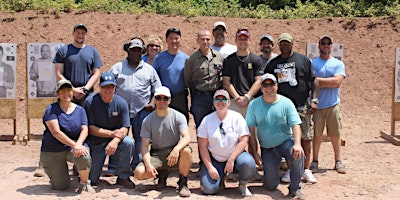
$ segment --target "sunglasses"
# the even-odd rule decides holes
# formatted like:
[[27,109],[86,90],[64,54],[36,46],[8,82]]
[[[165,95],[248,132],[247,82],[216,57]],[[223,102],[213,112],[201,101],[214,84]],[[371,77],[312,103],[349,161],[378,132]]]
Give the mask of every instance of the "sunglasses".
[[290,46],[292,43],[285,41],[283,41],[279,43],[279,46]]
[[71,93],[72,92],[72,88],[62,88],[64,89],[60,89],[57,91],[61,94]]
[[155,96],[155,99],[158,101],[168,101],[170,98],[166,96]]
[[225,32],[227,30],[223,28],[219,29],[215,29],[212,31],[217,32]]
[[224,98],[220,99],[222,98],[216,98],[215,97],[214,102],[219,103],[220,102],[227,103],[228,99]]
[[160,48],[160,45],[152,44],[147,45],[150,47],[155,47]]
[[223,122],[221,122],[219,126],[220,133],[223,135],[226,135],[226,133],[224,129],[223,128]]
[[332,42],[320,42],[320,45],[332,45]]
[[106,89],[114,89],[115,87],[115,85],[113,85],[109,84],[111,85],[106,85],[101,87],[101,88]]
[[274,87],[276,83],[274,82],[268,83],[264,83],[264,82],[260,85],[265,88],[270,87]]

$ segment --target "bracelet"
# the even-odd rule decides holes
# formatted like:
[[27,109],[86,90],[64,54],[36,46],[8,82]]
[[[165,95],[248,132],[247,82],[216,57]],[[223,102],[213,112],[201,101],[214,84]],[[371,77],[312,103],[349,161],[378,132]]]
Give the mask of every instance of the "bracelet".
[[251,99],[249,95],[247,94],[243,95],[249,100]]

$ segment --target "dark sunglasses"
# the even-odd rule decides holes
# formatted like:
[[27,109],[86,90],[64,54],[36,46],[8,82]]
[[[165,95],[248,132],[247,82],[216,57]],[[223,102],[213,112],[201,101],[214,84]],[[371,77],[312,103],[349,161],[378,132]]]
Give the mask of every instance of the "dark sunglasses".
[[293,43],[291,43],[287,41],[283,41],[279,43],[279,46],[288,46],[292,44]]
[[320,45],[332,45],[332,42],[320,42]]
[[158,101],[168,101],[170,98],[166,96],[155,96],[155,99]]
[[114,89],[115,87],[115,85],[110,84],[108,85],[103,86],[100,88],[107,89]]
[[160,48],[160,45],[152,44],[147,45],[150,47],[155,47]]
[[277,83],[273,82],[269,83],[264,83],[264,82],[260,85],[265,88],[270,87],[276,86],[274,85]]
[[227,134],[226,133],[224,129],[223,128],[223,122],[221,122],[219,126],[220,133],[223,135]]
[[217,32],[225,32],[227,30],[223,28],[219,28],[221,29],[215,29],[212,31]]
[[227,103],[228,99],[224,98],[220,99],[222,98],[216,98],[215,97],[214,102],[219,103],[220,102]]

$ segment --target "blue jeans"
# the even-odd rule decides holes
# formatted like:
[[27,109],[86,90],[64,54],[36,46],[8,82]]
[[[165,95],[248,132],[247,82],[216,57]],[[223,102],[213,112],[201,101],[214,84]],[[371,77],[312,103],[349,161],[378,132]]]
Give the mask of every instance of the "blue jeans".
[[201,122],[204,117],[212,112],[213,112],[213,93],[211,92],[207,94],[203,92],[193,92],[193,93],[191,97],[191,106],[190,111],[193,115],[196,128],[198,128]]
[[302,159],[295,160],[291,154],[291,150],[294,144],[293,139],[288,139],[278,146],[271,148],[261,148],[261,153],[263,165],[264,175],[264,187],[268,190],[275,190],[280,182],[280,175],[279,177],[281,157],[284,157],[290,159],[290,179],[291,181],[289,187],[289,191],[296,191],[300,189],[300,183],[304,168],[304,157],[300,158]]
[[135,147],[132,152],[133,158],[131,165],[132,171],[134,171],[136,167],[142,160],[141,149],[141,145],[142,141],[140,136],[141,126],[142,128],[142,123],[145,117],[150,114],[150,112],[145,110],[145,109],[140,110],[135,117],[131,118],[132,134],[135,141]]
[[[208,173],[207,168],[203,165],[201,166],[200,171],[200,184],[204,187],[203,193],[208,194],[215,194],[219,191],[219,187],[222,180],[225,175],[224,170],[226,162],[219,162],[214,159],[210,154],[212,164],[217,170],[220,178],[216,180],[212,179]],[[252,156],[247,152],[245,151],[238,155],[235,161],[234,166],[234,173],[238,173],[240,182],[248,182],[255,173],[256,171],[256,167],[255,162]]]
[[[126,136],[119,144],[115,153],[113,156],[115,156],[118,158],[117,173],[119,178],[124,179],[128,179],[131,174],[131,170],[130,163],[132,156],[132,150],[134,147],[134,141],[130,136]],[[105,140],[104,142],[97,144],[91,143],[89,140],[90,151],[92,159],[92,166],[89,175],[92,184],[97,184],[103,167],[106,156],[105,149],[110,140]]]

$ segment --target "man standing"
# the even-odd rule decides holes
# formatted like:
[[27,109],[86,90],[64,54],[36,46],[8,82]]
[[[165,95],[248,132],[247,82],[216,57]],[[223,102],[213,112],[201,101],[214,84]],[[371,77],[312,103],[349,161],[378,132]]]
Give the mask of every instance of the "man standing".
[[[262,160],[264,173],[264,187],[268,190],[275,190],[279,184],[279,173],[280,169],[279,165],[282,157],[290,158],[291,170],[290,175],[292,180],[289,186],[289,192],[288,196],[298,199],[304,199],[304,195],[301,193],[300,186],[301,177],[304,163],[304,152],[301,145],[301,130],[300,126],[301,122],[300,118],[292,101],[284,96],[277,94],[278,86],[275,76],[271,74],[264,74],[261,78],[261,90],[263,95],[257,98],[251,102],[247,111],[246,119],[251,135],[250,134],[249,146],[252,150],[252,154],[256,161]],[[257,135],[259,140],[259,144],[261,148],[261,156],[257,153],[256,136],[255,128],[257,128]]]
[[140,132],[143,120],[150,112],[154,110],[155,106],[152,100],[155,88],[161,87],[161,82],[154,68],[150,65],[144,62],[141,58],[144,47],[144,45],[141,38],[134,38],[129,42],[129,46],[127,50],[128,55],[126,59],[117,63],[110,69],[110,73],[114,74],[116,78],[116,94],[125,99],[128,103],[133,135],[135,142],[135,149],[132,164],[132,171],[142,159],[140,151],[141,141]]
[[7,89],[13,89],[14,87],[14,71],[11,65],[7,64],[2,61],[2,59],[4,55],[4,51],[2,46],[0,46],[0,72],[3,72],[1,73],[0,90],[0,98],[4,98],[7,97]]
[[[305,169],[302,177],[311,183],[315,183],[317,181],[309,169],[311,160],[311,149],[313,134],[311,118],[313,110],[317,108],[318,100],[318,90],[313,67],[309,59],[305,56],[293,51],[293,37],[288,33],[282,33],[278,39],[278,43],[281,54],[269,62],[265,70],[265,73],[275,74],[279,85],[278,89],[278,93],[292,100],[302,121],[301,125],[302,137],[301,144],[305,152],[306,159],[304,165]],[[290,182],[290,169],[288,169],[286,173],[282,178],[282,182]],[[313,98],[310,100],[310,95]]]
[[222,70],[223,58],[222,54],[210,48],[211,38],[211,33],[207,30],[203,30],[198,33],[197,42],[200,46],[199,50],[192,54],[185,62],[184,74],[185,86],[190,89],[191,99],[191,106],[190,111],[193,115],[196,128],[199,126],[203,118],[208,114],[212,112],[213,98],[215,91],[222,88],[222,78],[221,74]]
[[219,52],[224,56],[224,58],[228,57],[231,54],[237,51],[237,47],[227,42],[226,43],[227,32],[227,28],[224,22],[219,21],[214,24],[212,33],[214,38],[214,43],[210,48]]
[[73,43],[65,45],[58,49],[55,57],[53,62],[55,63],[57,80],[65,79],[70,80],[73,85],[73,91],[74,101],[79,105],[83,105],[85,98],[89,96],[89,94],[93,92],[93,87],[98,79],[100,75],[100,67],[103,65],[97,50],[93,47],[84,43],[87,35],[87,27],[83,24],[78,24],[74,26],[72,34],[74,39]]
[[[36,94],[37,97],[54,97],[56,96],[55,92],[56,84],[55,70],[54,68],[53,59],[51,56],[52,52],[50,46],[47,44],[43,44],[40,49],[41,56],[42,57],[35,60],[34,61],[31,66],[29,71],[30,79],[36,82],[37,93]],[[47,71],[46,75],[51,75],[53,76],[44,77],[40,77],[40,75],[44,76],[43,75],[38,73],[42,70],[38,68],[43,68],[41,69],[45,72]]]
[[[163,86],[156,89],[155,94],[156,110],[150,114],[144,119],[140,136],[142,137],[142,144],[141,148],[143,157],[143,162],[139,164],[135,170],[135,176],[137,180],[142,180],[159,177],[159,178],[157,187],[161,189],[166,187],[166,182],[170,169],[174,168],[178,168],[179,172],[179,179],[178,183],[179,187],[179,195],[182,197],[189,197],[191,193],[187,185],[187,179],[192,163],[192,159],[191,148],[188,146],[190,142],[190,136],[186,119],[183,114],[169,107],[171,100],[171,95],[170,91],[167,87]],[[150,148],[150,142],[151,144],[151,151]]]
[[313,160],[310,169],[314,171],[318,171],[318,159],[322,136],[325,125],[327,130],[327,135],[330,137],[334,152],[335,164],[335,168],[339,173],[346,174],[346,168],[341,159],[340,143],[341,131],[340,93],[340,88],[343,81],[346,76],[345,71],[345,67],[343,62],[331,56],[332,46],[333,41],[331,37],[327,36],[324,36],[320,39],[319,44],[320,56],[314,59],[312,62],[314,66],[320,90],[318,96],[319,101],[318,108],[314,113],[313,119],[314,123],[314,129],[315,135],[313,141]]
[[166,33],[167,50],[162,52],[156,56],[153,62],[153,66],[157,72],[163,85],[169,88],[172,94],[172,98],[171,102],[170,107],[177,110],[185,115],[187,121],[189,120],[188,101],[187,97],[188,93],[187,89],[185,87],[183,72],[185,62],[188,57],[188,55],[179,50],[181,43],[181,33],[180,29],[176,28],[169,28]]
[[263,53],[259,55],[262,63],[262,69],[260,70],[264,71],[268,63],[274,58],[278,56],[277,54],[273,52],[274,48],[274,40],[272,36],[268,34],[264,35],[263,35],[260,40],[260,51]]
[[134,142],[127,134],[130,126],[128,105],[123,98],[115,94],[115,86],[116,84],[114,74],[106,72],[101,75],[100,82],[100,92],[87,98],[84,105],[88,118],[89,126],[89,136],[87,140],[89,145],[92,159],[92,167],[89,176],[91,183],[95,185],[98,184],[99,178],[107,155],[109,156],[113,155],[118,157],[119,163],[118,161],[117,172],[118,176],[117,180],[117,184],[121,185],[126,188],[131,189],[135,187],[134,183],[130,180],[131,171],[130,162],[132,155],[132,150],[134,147]]

